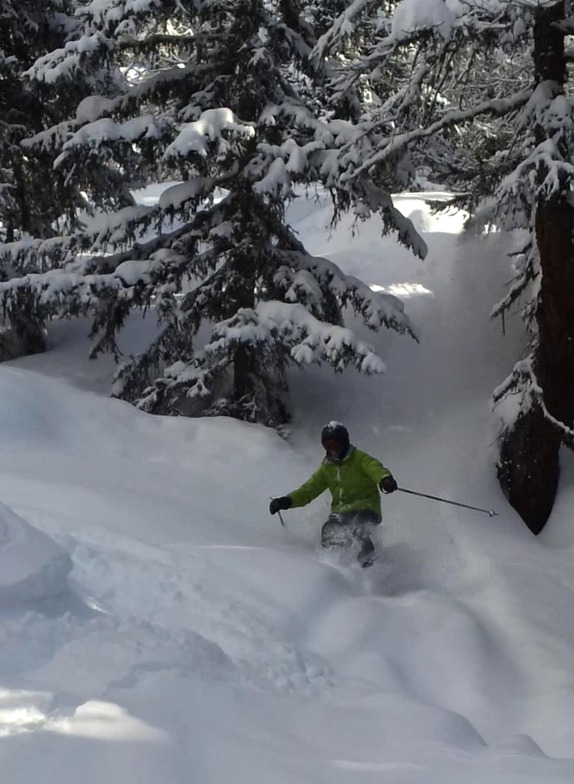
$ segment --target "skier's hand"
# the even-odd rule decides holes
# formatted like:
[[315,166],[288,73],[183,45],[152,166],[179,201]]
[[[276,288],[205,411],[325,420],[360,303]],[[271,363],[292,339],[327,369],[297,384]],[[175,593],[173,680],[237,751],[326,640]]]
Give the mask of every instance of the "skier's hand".
[[270,514],[274,515],[281,510],[289,509],[292,505],[292,500],[287,496],[276,498],[271,499],[269,506],[269,510]]
[[398,486],[396,481],[392,475],[388,475],[382,479],[379,485],[380,489],[386,494],[391,493],[397,490]]

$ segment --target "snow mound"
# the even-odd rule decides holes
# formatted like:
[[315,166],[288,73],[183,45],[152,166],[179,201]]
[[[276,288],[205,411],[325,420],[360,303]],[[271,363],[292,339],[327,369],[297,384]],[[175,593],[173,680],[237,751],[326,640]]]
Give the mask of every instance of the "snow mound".
[[67,577],[73,567],[69,554],[47,535],[31,525],[9,508],[0,503],[0,607],[4,609],[16,606],[27,605],[62,593],[67,590]]

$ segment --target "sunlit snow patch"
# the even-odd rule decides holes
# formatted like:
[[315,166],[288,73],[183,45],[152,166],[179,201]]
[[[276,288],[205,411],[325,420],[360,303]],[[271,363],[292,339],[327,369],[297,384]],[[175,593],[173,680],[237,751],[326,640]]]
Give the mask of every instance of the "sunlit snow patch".
[[127,741],[137,741],[141,742],[160,741],[165,737],[162,731],[131,715],[124,708],[109,702],[91,700],[78,707],[73,716],[60,719],[53,722],[49,725],[49,730],[60,734],[118,742]]
[[424,295],[432,295],[433,292],[420,283],[412,283],[405,282],[401,283],[392,284],[389,286],[381,286],[377,284],[369,284],[369,288],[373,291],[389,294],[402,298],[409,298]]
[[44,725],[46,721],[46,712],[53,697],[48,693],[16,689],[1,688],[0,693],[0,737],[22,734],[33,731]]

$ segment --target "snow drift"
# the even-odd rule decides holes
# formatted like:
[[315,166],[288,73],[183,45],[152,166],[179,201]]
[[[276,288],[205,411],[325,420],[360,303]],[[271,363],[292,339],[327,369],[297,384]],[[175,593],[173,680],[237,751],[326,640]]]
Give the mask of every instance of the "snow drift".
[[34,605],[37,601],[60,595],[67,590],[67,578],[72,568],[72,561],[68,553],[50,537],[30,524],[5,505],[0,503],[0,608],[4,609],[21,605]]

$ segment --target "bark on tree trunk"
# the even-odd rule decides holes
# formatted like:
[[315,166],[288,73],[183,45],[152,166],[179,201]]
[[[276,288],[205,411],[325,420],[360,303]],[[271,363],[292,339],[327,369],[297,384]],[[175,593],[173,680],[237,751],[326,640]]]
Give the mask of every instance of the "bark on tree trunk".
[[253,379],[252,375],[255,368],[254,357],[252,352],[246,345],[241,345],[236,348],[234,355],[233,367],[234,377],[234,388],[233,397],[236,402],[243,400],[253,389]]
[[[551,415],[570,427],[574,419],[574,221],[572,206],[569,202],[569,186],[566,182],[563,188],[537,206],[535,231],[541,270],[541,284],[536,313],[539,334],[533,365],[543,393],[544,404]],[[542,530],[552,510],[559,478],[559,452],[563,437],[544,415],[541,407],[536,405],[523,415],[503,437],[500,454],[499,479],[509,501],[532,531],[537,534]],[[565,81],[564,35],[553,24],[564,18],[564,2],[536,11],[534,59],[537,83],[547,80],[556,82],[558,95]],[[547,138],[543,128],[536,128],[536,139],[539,144]],[[538,172],[544,178],[545,172]]]
[[[234,260],[232,277],[233,285],[230,294],[230,304],[234,312],[240,309],[252,309],[255,305],[255,285],[253,260],[248,255],[238,254]],[[252,349],[247,344],[240,344],[235,348],[233,360],[233,401],[239,402],[252,391],[253,383],[254,358]]]
[[539,407],[535,407],[524,416],[520,417],[511,429],[505,435],[502,442],[499,456],[498,473],[502,489],[511,505],[534,534],[539,534],[549,517],[553,506],[559,478],[559,450],[561,439],[559,433],[549,422]]

